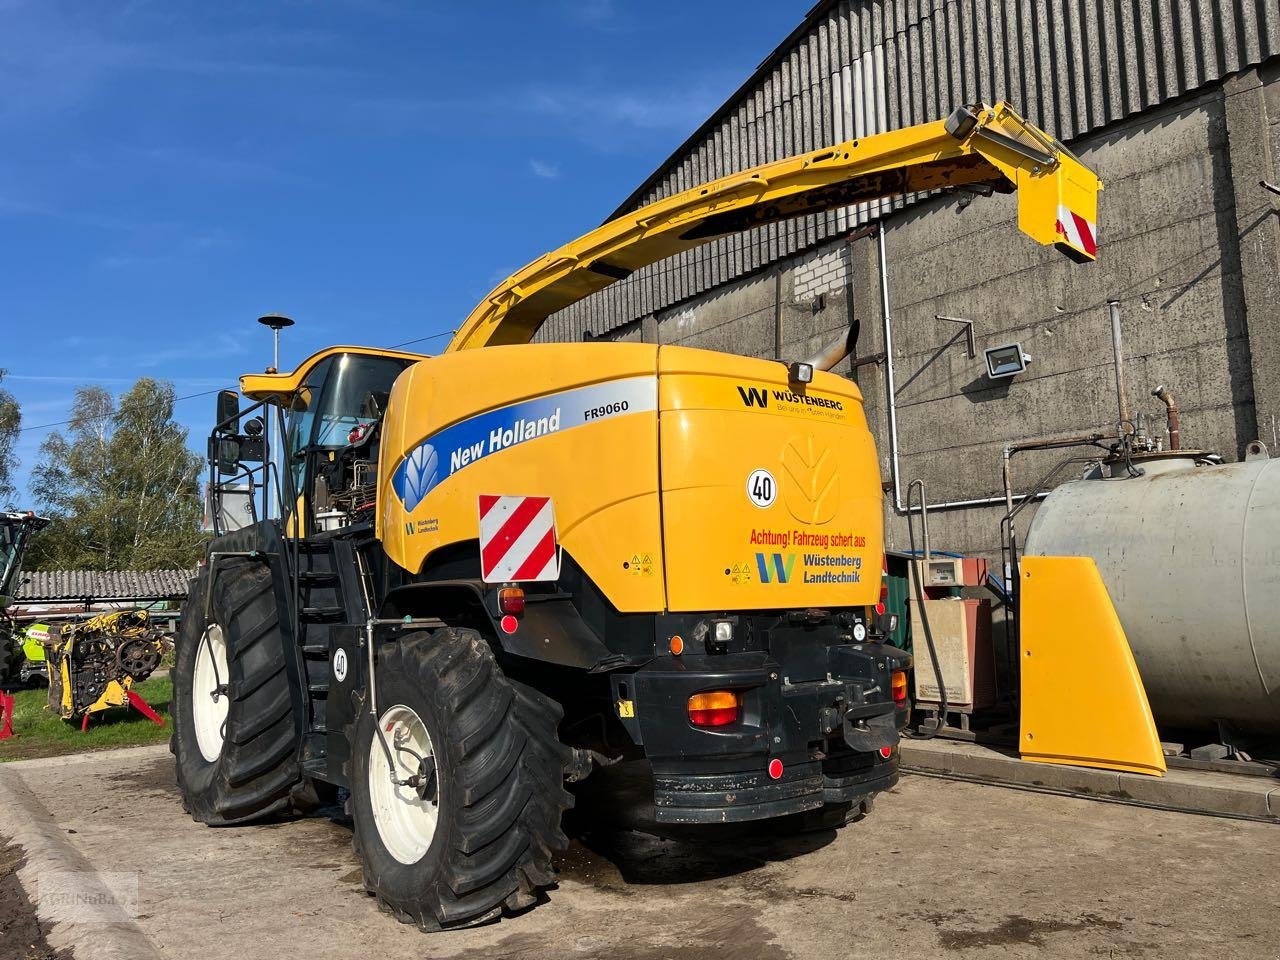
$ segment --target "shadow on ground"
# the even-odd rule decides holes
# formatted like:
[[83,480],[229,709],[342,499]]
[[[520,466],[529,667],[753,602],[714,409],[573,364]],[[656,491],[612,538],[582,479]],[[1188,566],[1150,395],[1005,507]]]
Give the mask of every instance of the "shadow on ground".
[[[585,849],[611,862],[622,882],[629,885],[676,885],[728,878],[775,862],[788,860],[823,848],[836,838],[836,828],[850,818],[848,807],[767,821],[738,824],[687,826],[659,824],[655,817],[652,780],[647,763],[635,762],[599,770],[575,789],[576,805],[566,818],[566,832]],[[582,870],[582,851],[571,847],[558,863],[562,875],[600,886],[598,870]]]
[[[849,816],[844,809],[818,816],[794,817],[759,823],[682,827],[657,824],[654,813],[652,783],[647,764],[639,762],[601,770],[577,787],[575,808],[566,816],[565,829],[573,843],[555,861],[560,877],[618,893],[630,886],[668,886],[724,879],[821,849],[836,839],[835,827]],[[171,797],[177,811],[181,810],[171,757],[163,757],[114,774],[113,785],[148,797]],[[339,796],[310,815],[349,830],[351,826]],[[289,822],[284,818],[267,821],[267,825]]]

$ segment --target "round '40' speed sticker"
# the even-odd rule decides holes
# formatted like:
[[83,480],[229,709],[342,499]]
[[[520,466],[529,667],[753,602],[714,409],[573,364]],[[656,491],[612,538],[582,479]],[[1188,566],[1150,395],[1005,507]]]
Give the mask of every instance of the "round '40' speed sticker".
[[748,496],[752,503],[761,508],[766,508],[772,505],[777,495],[777,484],[772,474],[764,469],[756,469],[749,475],[746,488]]

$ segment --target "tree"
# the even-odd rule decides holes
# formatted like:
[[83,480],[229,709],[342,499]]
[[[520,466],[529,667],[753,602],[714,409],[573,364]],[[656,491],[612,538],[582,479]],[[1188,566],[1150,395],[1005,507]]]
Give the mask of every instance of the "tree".
[[193,567],[202,555],[200,477],[203,461],[187,449],[187,430],[172,419],[175,393],[171,384],[143,377],[116,402],[108,391],[98,386],[78,387],[67,437],[55,431],[40,446],[41,459],[30,485],[39,506],[53,521],[32,543],[29,562],[31,569],[152,569]]
[[[14,449],[20,430],[21,418],[19,404],[12,394],[0,387],[0,505],[7,505],[11,508],[16,491],[12,483],[14,471],[18,465]],[[8,371],[0,368],[0,383]]]

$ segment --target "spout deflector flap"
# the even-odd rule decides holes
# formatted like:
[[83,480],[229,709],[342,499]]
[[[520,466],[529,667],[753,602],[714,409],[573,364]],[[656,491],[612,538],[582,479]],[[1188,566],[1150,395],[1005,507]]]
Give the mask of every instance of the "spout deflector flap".
[[1145,690],[1126,637],[1094,561],[1087,557],[1024,556],[1021,561],[1020,608],[1021,723],[1018,743],[1023,760],[1100,768],[1158,776],[1165,774],[1166,765]]

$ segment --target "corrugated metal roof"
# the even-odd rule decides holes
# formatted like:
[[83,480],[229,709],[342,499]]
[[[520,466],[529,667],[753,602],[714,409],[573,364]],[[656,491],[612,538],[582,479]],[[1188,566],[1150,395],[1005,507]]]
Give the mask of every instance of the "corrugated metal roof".
[[[764,162],[843,140],[942,118],[959,104],[1006,99],[1042,128],[1067,141],[1211,83],[1280,52],[1280,0],[884,0],[826,0],[812,9],[798,28],[712,117],[624,202],[617,213],[643,206],[695,185]],[[809,217],[726,238],[642,270],[548,319],[538,339],[574,340],[587,328],[599,334],[680,302],[833,237],[907,202],[909,198]]]
[[96,571],[74,570],[19,572],[17,602],[130,599],[135,600],[179,600],[187,595],[189,581],[197,575],[197,571],[171,569],[151,571]]

